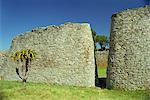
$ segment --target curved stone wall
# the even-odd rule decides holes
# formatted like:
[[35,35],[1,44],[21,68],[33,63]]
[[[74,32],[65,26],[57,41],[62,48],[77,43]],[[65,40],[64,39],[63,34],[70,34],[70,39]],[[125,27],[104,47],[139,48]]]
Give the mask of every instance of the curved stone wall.
[[3,67],[4,63],[4,62],[7,57],[7,52],[4,52],[0,51],[0,80],[3,80],[4,76],[3,77],[4,72],[3,68],[5,67]]
[[110,88],[116,88],[132,90],[140,90],[149,89],[150,87],[150,6],[146,6],[146,7],[128,10],[122,12],[117,14],[114,14],[112,17],[111,30],[110,39],[110,43],[109,62],[107,72],[107,87]]
[[[94,50],[94,44],[91,31],[90,25],[86,23],[78,24],[80,23],[68,23],[63,25],[57,26],[49,26],[45,28],[41,28],[35,29],[30,32],[25,33],[21,35],[20,35],[13,39],[11,48],[10,49],[10,53],[17,51],[15,50],[27,49],[31,49],[35,50],[38,54],[38,57],[35,62],[32,63],[32,68],[29,73],[30,74],[28,80],[28,81],[37,82],[55,83],[59,84],[63,84],[81,86],[95,86],[95,71]],[[8,58],[4,65],[5,73],[4,78],[7,80],[19,80],[19,79],[15,72],[15,68],[16,64],[14,63],[9,59]]]

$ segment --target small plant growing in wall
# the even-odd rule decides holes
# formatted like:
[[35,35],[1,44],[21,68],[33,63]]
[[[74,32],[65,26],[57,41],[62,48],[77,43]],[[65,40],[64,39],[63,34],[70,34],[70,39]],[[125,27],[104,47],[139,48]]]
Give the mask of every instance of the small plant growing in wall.
[[17,61],[17,64],[21,66],[17,67],[19,66],[16,67],[16,72],[19,77],[22,81],[24,83],[26,83],[28,76],[29,68],[31,67],[31,63],[34,59],[35,60],[36,55],[37,55],[35,51],[30,49],[26,49],[28,50],[23,50],[17,51],[11,55],[11,57],[16,63]]

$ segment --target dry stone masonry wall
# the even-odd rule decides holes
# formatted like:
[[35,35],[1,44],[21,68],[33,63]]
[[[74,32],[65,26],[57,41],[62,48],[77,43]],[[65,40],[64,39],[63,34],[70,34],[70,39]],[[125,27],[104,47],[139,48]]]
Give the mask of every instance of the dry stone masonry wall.
[[[63,25],[57,26],[49,26],[45,28],[40,28],[32,30],[32,32],[28,32],[18,36],[17,37],[13,39],[12,44],[10,51],[10,53],[17,51],[15,50],[27,49],[31,49],[35,50],[38,54],[37,60],[32,63],[32,68],[29,73],[29,77],[28,80],[34,82],[41,82],[52,83],[63,84],[79,86],[95,86],[95,71],[94,50],[94,46],[90,25],[86,23],[78,24],[80,23],[68,23]],[[5,67],[5,73],[4,75],[6,80],[19,80],[19,79],[15,72],[15,68],[16,64],[14,63],[9,59],[8,58],[4,65]]]
[[3,80],[4,79],[3,75],[4,73],[3,68],[4,62],[7,57],[7,53],[5,52],[0,51],[0,80]]
[[98,67],[107,67],[108,65],[108,56],[109,50],[105,51],[98,51],[94,52],[97,54],[95,54],[96,58],[96,63]]
[[108,64],[107,74],[107,87],[110,88],[118,88],[132,90],[139,90],[150,89],[150,6],[146,6],[146,7],[135,9],[127,10],[117,14],[114,14],[112,17],[111,29],[110,40],[109,65]]

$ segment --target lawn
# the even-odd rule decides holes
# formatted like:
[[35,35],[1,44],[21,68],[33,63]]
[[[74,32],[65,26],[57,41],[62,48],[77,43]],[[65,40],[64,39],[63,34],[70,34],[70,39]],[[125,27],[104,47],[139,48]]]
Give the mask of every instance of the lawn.
[[[40,99],[45,100],[150,100],[150,94],[147,93],[149,92],[143,91],[129,91],[113,90],[103,89],[96,87],[89,88],[87,87],[82,87],[68,86],[64,85],[64,86],[59,85],[55,85],[43,83],[28,83],[24,86],[21,82],[11,81],[0,81],[0,100],[42,100]],[[106,68],[104,67],[98,67],[98,72],[99,78],[106,78]]]
[[64,85],[64,86],[48,84],[44,83],[27,83],[25,87],[21,82],[11,81],[0,81],[0,100],[149,100],[148,97],[148,93],[145,91],[126,91],[114,90],[102,89],[95,87],[90,88],[86,87],[82,87],[68,86]]
[[98,77],[100,78],[101,77],[105,78],[106,76],[106,67],[98,67]]

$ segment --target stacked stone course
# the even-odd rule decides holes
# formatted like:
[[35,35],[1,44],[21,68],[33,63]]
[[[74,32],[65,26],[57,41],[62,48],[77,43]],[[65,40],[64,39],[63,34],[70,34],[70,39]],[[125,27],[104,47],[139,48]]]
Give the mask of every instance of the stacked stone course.
[[[90,25],[85,23],[80,24],[78,23],[68,23],[63,25],[57,26],[50,26],[43,28],[34,29],[30,32],[25,33],[14,38],[12,42],[12,45],[9,51],[9,54],[18,50],[25,49],[31,49],[36,50],[38,54],[38,58],[32,64],[32,68],[29,73],[29,77],[28,81],[37,82],[41,82],[63,84],[79,86],[95,86],[95,72],[94,49],[94,45]],[[143,90],[150,89],[150,6],[134,9],[130,9],[113,15],[112,18],[110,40],[110,45],[108,61],[107,74],[107,84],[106,82],[108,88],[117,88],[127,90]],[[19,79],[15,72],[15,67],[18,65],[12,61],[9,57],[5,57],[5,62],[1,66],[0,75],[4,77],[5,80],[19,80]],[[106,59],[107,50],[105,53],[96,52],[96,56],[97,60],[100,58],[99,53],[103,55],[104,54]]]
[[111,30],[110,39],[110,43],[109,62],[107,72],[107,87],[110,88],[117,88],[131,90],[139,90],[150,89],[150,6],[146,6],[146,7],[128,10],[122,12],[117,14],[114,14],[112,17]]
[[109,50],[106,51],[106,50],[102,51],[96,51],[96,55],[95,53],[96,59],[96,63],[98,67],[107,67],[108,65],[108,56]]
[[[9,54],[10,54],[18,50],[25,49],[32,49],[36,51],[38,55],[36,60],[31,64],[32,68],[29,72],[29,76],[28,81],[37,82],[55,83],[59,84],[63,84],[79,86],[95,86],[95,71],[94,50],[94,45],[90,25],[86,23],[78,24],[80,23],[66,23],[66,24],[58,26],[50,26],[43,28],[34,29],[30,32],[25,33],[20,35],[13,39],[11,49],[10,47]],[[15,68],[17,65],[12,60],[8,58],[4,65],[4,76],[5,80],[19,80],[18,76],[16,75]]]

